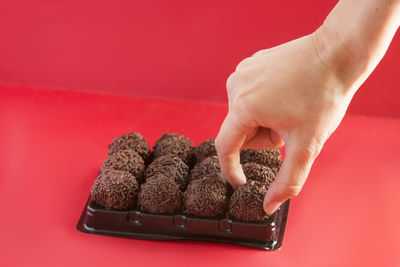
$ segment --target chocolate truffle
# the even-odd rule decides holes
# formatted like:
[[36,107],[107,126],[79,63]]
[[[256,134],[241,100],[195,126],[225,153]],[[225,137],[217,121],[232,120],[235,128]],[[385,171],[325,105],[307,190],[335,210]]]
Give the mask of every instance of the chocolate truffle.
[[178,156],[167,154],[156,159],[148,166],[145,175],[146,179],[147,179],[157,174],[162,174],[169,177],[174,179],[177,184],[179,185],[181,190],[184,191],[186,188],[188,182],[188,178],[189,168]]
[[220,166],[219,161],[217,156],[210,156],[205,159],[199,163],[196,164],[191,171],[189,181],[195,180],[200,178],[209,177],[222,177],[221,169]]
[[279,149],[262,150],[248,149],[243,149],[240,154],[240,161],[242,164],[246,163],[253,162],[270,167],[274,172],[276,174],[279,170],[280,167],[282,163],[280,151]]
[[193,153],[193,155],[195,163],[198,163],[202,161],[206,158],[210,156],[217,155],[216,149],[215,146],[215,138],[211,138],[203,142],[194,148]]
[[224,183],[217,179],[209,177],[205,177],[190,182],[186,190],[183,195],[183,212],[188,215],[191,215],[201,217],[215,217],[224,215],[228,204],[227,189]]
[[132,150],[121,150],[114,153],[107,158],[103,163],[101,167],[101,171],[108,169],[113,169],[120,170],[131,173],[137,180],[140,184],[144,178],[145,164],[142,158],[139,154]]
[[145,163],[149,160],[151,152],[150,148],[145,139],[138,133],[128,133],[126,134],[118,137],[113,140],[111,144],[108,145],[109,150],[108,155],[110,155],[120,150],[133,150],[139,154],[143,159]]
[[139,185],[134,176],[127,172],[116,170],[105,170],[104,172],[100,173],[93,185],[91,192],[92,198],[96,204],[106,209],[123,210],[133,209],[136,206],[136,202],[139,190]]
[[265,186],[258,182],[250,180],[244,185],[238,188],[232,195],[230,199],[229,208],[229,213],[232,218],[236,220],[247,222],[258,222],[263,221],[268,218],[268,217],[263,208],[263,202],[264,196],[267,190]]
[[157,140],[153,147],[153,157],[156,158],[169,154],[174,155],[179,157],[190,167],[192,160],[192,153],[193,147],[191,142],[186,137],[175,134],[170,134],[166,133],[158,140]]
[[182,197],[182,193],[177,183],[172,178],[165,176],[161,174],[157,174],[151,178],[147,179],[145,183],[141,185],[141,187],[138,198],[138,206],[141,211],[150,213],[155,214],[170,214],[174,213],[180,209],[181,205]]
[[271,182],[272,183],[273,182],[275,178],[275,174],[272,169],[266,166],[262,165],[252,162],[248,163],[242,164],[242,168],[247,179],[248,180],[252,180],[260,182],[268,188]]

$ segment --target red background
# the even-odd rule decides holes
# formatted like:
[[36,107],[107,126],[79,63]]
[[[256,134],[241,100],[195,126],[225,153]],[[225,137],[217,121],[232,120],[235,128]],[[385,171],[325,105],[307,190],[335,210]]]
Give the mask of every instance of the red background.
[[[195,242],[166,242],[135,240],[84,234],[74,230],[98,170],[105,157],[108,143],[116,136],[131,131],[141,132],[151,144],[164,132],[178,132],[187,136],[196,144],[217,133],[226,112],[225,80],[238,62],[258,50],[276,45],[311,32],[319,25],[337,1],[210,1],[153,1],[103,0],[25,1],[0,1],[0,85],[0,107],[0,266],[225,266],[400,266],[400,240],[398,204],[400,200],[400,140],[400,106],[400,36],[396,36],[382,62],[357,94],[351,105],[349,114],[329,140],[315,163],[302,193],[292,201],[282,250],[269,252],[229,245]],[[164,100],[153,96],[180,98],[185,100]],[[22,85],[53,90],[37,89],[9,85]],[[91,94],[70,90],[96,92]],[[384,115],[379,117],[365,115]]]
[[[274,46],[309,33],[317,28],[335,4],[336,0],[282,1],[251,0],[247,1],[214,1],[210,0],[196,1],[170,0],[166,1],[85,0],[0,1],[0,83],[55,88],[134,95],[163,96],[197,100],[226,101],[225,81],[237,63],[258,50]],[[396,36],[385,58],[359,92],[350,107],[350,112],[364,114],[400,116],[400,37]]]

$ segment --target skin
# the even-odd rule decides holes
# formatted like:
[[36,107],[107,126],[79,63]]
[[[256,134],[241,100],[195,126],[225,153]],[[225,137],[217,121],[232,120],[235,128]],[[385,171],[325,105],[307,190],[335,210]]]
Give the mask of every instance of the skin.
[[303,37],[275,47],[259,51],[238,64],[236,69],[227,80],[227,89],[229,104],[229,110],[216,139],[216,147],[220,161],[222,172],[235,189],[247,182],[239,162],[239,153],[241,148],[266,149],[285,146],[285,159],[275,180],[270,187],[264,199],[264,208],[267,214],[272,214],[285,200],[297,196],[303,187],[313,163],[323,147],[324,143],[339,125],[354,94],[374,69],[385,53],[400,24],[400,0],[340,0],[322,25],[314,32]]

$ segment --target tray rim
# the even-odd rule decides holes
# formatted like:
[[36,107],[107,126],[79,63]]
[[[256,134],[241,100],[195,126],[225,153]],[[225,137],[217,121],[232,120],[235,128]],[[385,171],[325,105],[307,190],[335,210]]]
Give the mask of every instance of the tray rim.
[[[247,242],[224,239],[216,237],[215,238],[207,237],[179,236],[171,234],[138,233],[126,232],[120,231],[95,229],[86,225],[85,220],[87,211],[90,207],[91,198],[90,195],[81,214],[75,229],[80,232],[85,233],[119,237],[132,238],[146,240],[152,240],[177,241],[181,240],[210,242],[217,243],[222,243],[238,245],[269,251],[273,251],[281,249],[284,234],[286,226],[290,200],[283,203],[277,215],[279,217],[276,219],[282,222],[279,228],[277,227],[276,239],[271,243],[271,239],[265,243],[255,242]],[[232,220],[235,224],[260,226],[260,224],[236,221]],[[102,209],[97,209],[105,212],[116,213],[114,212],[127,213],[134,211],[114,211]],[[211,219],[186,216],[189,218],[203,220],[216,221]],[[168,216],[182,215],[184,214],[174,214],[176,215],[164,215]],[[165,216],[161,215],[148,214],[154,216]]]

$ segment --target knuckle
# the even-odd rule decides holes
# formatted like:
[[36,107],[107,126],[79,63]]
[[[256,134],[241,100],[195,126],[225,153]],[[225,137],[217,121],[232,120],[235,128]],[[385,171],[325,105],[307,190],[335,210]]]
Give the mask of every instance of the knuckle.
[[230,108],[232,108],[232,113],[233,113],[237,116],[243,116],[248,110],[248,101],[245,96],[239,95],[237,95],[232,99],[230,104]]
[[295,197],[299,195],[302,189],[302,185],[293,181],[287,183],[276,181],[275,183],[275,187],[277,187],[275,199],[281,202],[287,201],[285,200]]
[[244,67],[248,65],[249,63],[250,65],[251,59],[252,58],[247,57],[249,58],[246,58],[239,63],[236,68],[237,69],[243,68]]
[[229,148],[226,143],[222,138],[218,138],[218,136],[215,140],[215,146],[219,160],[221,161],[225,161],[228,160],[229,156]]
[[315,160],[321,151],[324,143],[322,139],[320,138],[315,138],[314,140],[307,145],[304,146],[300,153],[301,153],[302,157],[307,160]]
[[223,143],[222,143],[220,138],[217,137],[215,140],[215,147],[218,154],[220,154],[222,151],[223,147]]
[[314,145],[310,145],[305,148],[303,153],[305,158],[308,159],[315,159],[318,155],[320,150]]
[[298,196],[301,191],[301,186],[295,185],[292,185],[288,186],[285,190],[285,194],[287,198],[292,198]]
[[230,75],[227,80],[226,83],[226,87],[228,94],[232,91],[235,86],[236,81],[237,77],[237,76],[234,71],[234,73],[230,74]]
[[260,50],[256,52],[251,56],[255,57],[260,56],[266,53],[267,49],[262,49],[264,50]]

